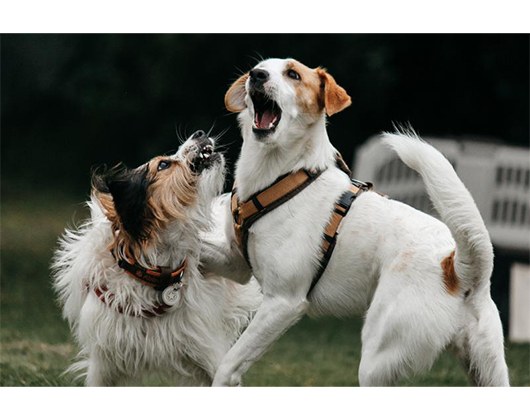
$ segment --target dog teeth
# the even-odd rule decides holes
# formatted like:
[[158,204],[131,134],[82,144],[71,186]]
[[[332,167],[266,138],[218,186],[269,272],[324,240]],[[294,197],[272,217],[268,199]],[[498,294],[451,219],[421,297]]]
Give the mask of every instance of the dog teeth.
[[213,153],[213,147],[209,146],[204,146],[199,152],[199,158],[203,160],[206,160],[210,158],[212,153]]
[[204,160],[209,159],[211,155],[213,152],[213,147],[210,145],[205,145],[199,152],[199,157]]

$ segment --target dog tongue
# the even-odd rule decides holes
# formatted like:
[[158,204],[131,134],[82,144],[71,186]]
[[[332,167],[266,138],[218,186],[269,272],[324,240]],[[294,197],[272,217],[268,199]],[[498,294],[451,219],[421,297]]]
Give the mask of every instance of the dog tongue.
[[265,110],[261,116],[262,117],[258,119],[258,122],[257,127],[261,129],[268,129],[270,124],[274,121],[276,116],[269,110]]

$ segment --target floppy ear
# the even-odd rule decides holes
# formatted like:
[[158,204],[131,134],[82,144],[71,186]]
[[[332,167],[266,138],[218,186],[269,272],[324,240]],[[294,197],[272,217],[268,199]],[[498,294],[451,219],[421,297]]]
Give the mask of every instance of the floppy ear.
[[317,68],[316,71],[319,76],[324,89],[323,96],[324,107],[328,116],[331,116],[341,111],[350,105],[351,105],[351,98],[343,88],[337,84],[333,77],[323,68]]
[[237,79],[231,86],[228,90],[225,95],[225,106],[229,112],[240,112],[246,108],[244,100],[246,93],[245,88],[245,84],[250,74],[246,73]]
[[[149,222],[147,200],[147,190],[149,183],[147,176],[147,166],[143,169],[130,170],[123,166],[119,166],[114,168],[102,175],[93,175],[92,184],[96,192],[102,194],[110,194],[112,197],[112,203],[100,196],[100,201],[107,213],[109,220],[113,223],[117,223],[135,240],[145,239],[149,233]],[[115,217],[119,220],[110,220]]]

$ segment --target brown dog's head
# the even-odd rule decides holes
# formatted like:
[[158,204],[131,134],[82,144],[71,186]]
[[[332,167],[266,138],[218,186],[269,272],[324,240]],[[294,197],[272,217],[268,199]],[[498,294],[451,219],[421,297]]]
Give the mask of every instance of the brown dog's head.
[[253,69],[236,80],[228,90],[225,96],[225,107],[232,112],[238,112],[245,139],[249,136],[261,141],[273,142],[290,135],[296,136],[308,128],[312,124],[326,115],[330,116],[339,112],[351,104],[351,98],[326,70],[320,67],[312,69],[293,59],[269,59],[259,63]]
[[208,206],[211,199],[219,194],[224,182],[224,157],[214,151],[213,141],[202,131],[198,131],[187,140],[179,149],[177,153],[171,156],[159,156],[134,169],[127,168],[123,165],[119,165],[101,174],[94,174],[92,179],[93,195],[98,201],[113,227],[115,234],[115,243],[111,246],[124,245],[134,251],[149,243],[157,242],[162,232],[170,226],[177,229],[193,223],[197,208]]

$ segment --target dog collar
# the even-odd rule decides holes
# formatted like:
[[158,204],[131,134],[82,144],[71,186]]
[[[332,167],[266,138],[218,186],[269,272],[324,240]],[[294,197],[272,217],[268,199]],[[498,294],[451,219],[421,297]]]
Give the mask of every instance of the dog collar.
[[165,292],[167,288],[176,284],[181,284],[182,280],[187,264],[187,258],[184,259],[180,266],[173,271],[167,267],[157,267],[153,269],[143,267],[132,257],[126,252],[124,252],[125,258],[117,257],[113,250],[112,253],[117,262],[119,267],[136,280],[147,286],[152,287],[156,290]]

